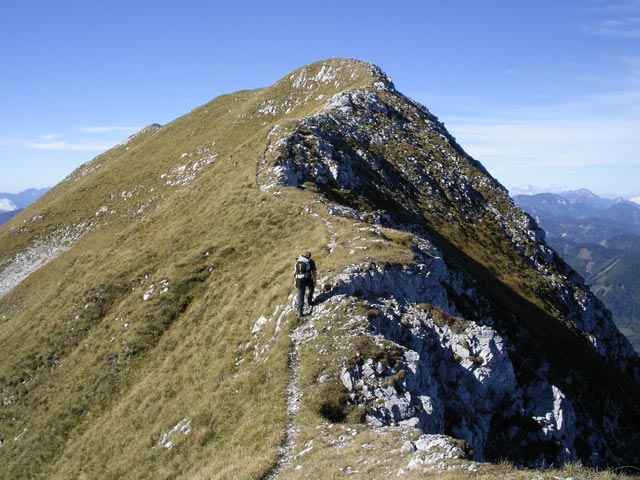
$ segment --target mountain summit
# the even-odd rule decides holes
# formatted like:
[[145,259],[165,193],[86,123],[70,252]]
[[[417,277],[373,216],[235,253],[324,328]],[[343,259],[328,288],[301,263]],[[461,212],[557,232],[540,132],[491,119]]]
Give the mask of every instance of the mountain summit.
[[[640,460],[640,374],[638,357],[578,275],[546,245],[542,230],[509,199],[508,192],[459,146],[441,123],[424,107],[398,92],[380,68],[357,60],[333,59],[299,68],[269,87],[221,96],[166,125],[153,125],[84,165],[0,229],[0,468],[5,478],[333,478],[344,472],[360,478],[418,478],[431,469],[489,468],[485,462],[507,459],[521,467],[544,467],[578,461],[598,467],[637,464]],[[312,251],[320,273],[314,310],[297,320],[291,283],[294,259],[303,251]]]

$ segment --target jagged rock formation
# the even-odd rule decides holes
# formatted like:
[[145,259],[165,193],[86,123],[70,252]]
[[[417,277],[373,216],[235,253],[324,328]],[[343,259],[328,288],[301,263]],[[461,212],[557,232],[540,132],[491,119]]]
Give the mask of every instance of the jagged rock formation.
[[[25,210],[0,231],[0,331],[4,357],[0,358],[1,424],[0,457],[9,477],[30,468],[35,478],[67,478],[108,471],[111,479],[127,474],[134,478],[297,478],[301,471],[314,478],[331,478],[332,467],[351,474],[376,472],[379,478],[419,475],[430,469],[481,469],[481,462],[507,458],[520,466],[546,467],[576,461],[600,467],[640,462],[640,374],[638,357],[583,282],[545,243],[543,231],[508,198],[508,192],[457,144],[441,123],[423,106],[402,95],[378,67],[354,60],[334,59],[300,68],[268,88],[221,97],[164,126],[153,125],[78,169],[33,208]],[[292,260],[301,249],[314,251],[320,267],[321,283],[313,311],[298,325],[290,289]]]

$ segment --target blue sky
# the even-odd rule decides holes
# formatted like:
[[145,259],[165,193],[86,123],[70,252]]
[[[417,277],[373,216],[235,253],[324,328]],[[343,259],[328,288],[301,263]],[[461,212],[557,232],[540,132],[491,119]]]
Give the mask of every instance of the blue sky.
[[601,195],[640,196],[640,0],[498,0],[402,1],[246,2],[114,0],[107,2],[27,0],[3,3],[0,27],[0,192],[17,192],[26,188],[54,185],[79,166],[146,125],[170,121],[221,94],[270,85],[290,71],[308,63],[330,57],[352,57],[376,63],[391,77],[399,90],[427,106],[442,121],[466,151],[482,163],[511,192],[588,188]]

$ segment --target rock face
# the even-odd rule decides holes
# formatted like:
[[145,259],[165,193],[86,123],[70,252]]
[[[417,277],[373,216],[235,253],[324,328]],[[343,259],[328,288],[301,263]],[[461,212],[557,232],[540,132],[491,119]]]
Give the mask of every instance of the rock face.
[[[564,354],[579,363],[582,356],[596,354],[628,375],[631,383],[639,381],[638,359],[627,340],[616,329],[609,314],[578,277],[544,242],[544,232],[509,200],[507,191],[459,147],[441,123],[422,106],[402,95],[378,68],[370,65],[371,87],[340,92],[327,99],[321,112],[298,121],[295,125],[275,125],[269,136],[269,144],[258,170],[258,182],[263,190],[277,192],[281,187],[315,185],[326,200],[328,211],[408,231],[422,239],[413,264],[397,266],[357,265],[326,281],[334,285],[332,294],[364,299],[375,314],[368,316],[368,335],[382,348],[396,348],[393,360],[368,357],[343,366],[340,377],[352,403],[367,410],[367,421],[375,425],[408,425],[430,434],[447,434],[466,441],[478,460],[508,457],[522,465],[541,466],[579,460],[596,464],[638,461],[638,431],[625,427],[626,406],[603,416],[598,408],[612,407],[604,391],[591,398],[584,390],[585,373],[575,370],[575,364],[560,364],[535,348],[559,332],[572,339]],[[439,235],[433,236],[433,225],[449,223],[488,233],[511,250],[507,258],[516,258],[537,277],[536,299],[556,316],[554,331],[540,332],[535,324],[527,333],[521,328],[519,314],[496,308],[496,297],[465,266],[453,261],[437,247]],[[293,88],[303,88],[305,71],[289,78]],[[325,68],[323,74],[310,78],[332,80]],[[344,66],[332,64],[334,77]],[[637,423],[637,409],[631,414]]]
[[[520,417],[530,419],[540,425],[532,432],[517,432],[532,443],[553,444],[557,447],[553,462],[577,461],[575,441],[575,416],[572,405],[558,387],[541,378],[528,383],[518,382],[504,339],[492,326],[493,320],[487,315],[475,321],[464,319],[447,296],[442,284],[452,291],[461,291],[462,283],[454,274],[441,269],[437,275],[439,259],[429,263],[388,270],[364,265],[338,277],[337,292],[348,297],[358,291],[360,297],[367,295],[367,306],[374,309],[375,315],[369,315],[370,330],[373,340],[382,349],[393,346],[397,349],[393,360],[368,358],[343,367],[340,378],[355,405],[367,406],[367,421],[376,426],[400,425],[418,428],[429,434],[447,434],[467,442],[476,460],[485,460],[490,450],[502,451],[502,446],[494,445],[495,423],[501,418],[516,435]],[[477,312],[482,313],[488,303],[477,292],[466,290],[470,297],[478,299]],[[529,459],[527,463],[550,461],[544,456]]]
[[[578,277],[544,242],[544,232],[508,198],[508,193],[480,164],[465,153],[437,120],[423,107],[397,92],[384,74],[372,66],[372,73],[380,77],[373,83],[373,89],[337,93],[326,102],[323,113],[302,119],[293,131],[274,139],[281,131],[277,125],[271,132],[271,144],[266,153],[264,165],[258,176],[262,188],[269,189],[275,185],[296,186],[311,182],[333,190],[345,191],[370,205],[396,210],[396,223],[408,223],[407,228],[414,227],[424,218],[424,210],[434,210],[450,222],[464,222],[469,225],[489,219],[501,229],[512,245],[554,288],[550,289],[548,301],[554,304],[572,324],[587,336],[599,353],[615,359],[622,369],[627,369],[627,358],[635,358],[630,345],[618,332],[608,314]],[[640,379],[636,363],[633,377]]]

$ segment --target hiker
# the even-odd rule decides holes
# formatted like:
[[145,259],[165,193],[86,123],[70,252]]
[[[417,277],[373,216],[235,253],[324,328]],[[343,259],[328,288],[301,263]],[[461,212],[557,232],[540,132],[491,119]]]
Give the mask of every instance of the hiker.
[[307,297],[307,303],[309,307],[313,307],[313,296],[317,273],[315,262],[311,258],[311,252],[306,252],[299,256],[295,263],[294,272],[294,286],[298,289],[297,300],[297,309],[299,317],[303,316],[303,311],[305,294],[308,290]]

